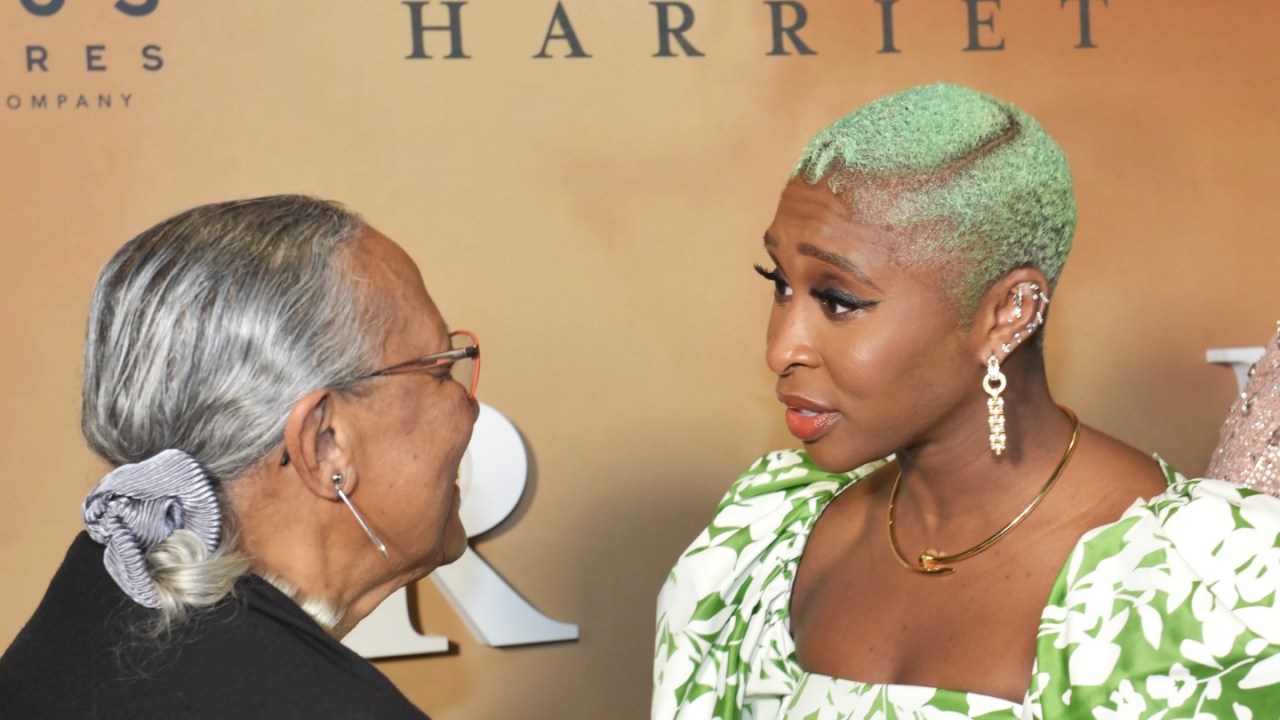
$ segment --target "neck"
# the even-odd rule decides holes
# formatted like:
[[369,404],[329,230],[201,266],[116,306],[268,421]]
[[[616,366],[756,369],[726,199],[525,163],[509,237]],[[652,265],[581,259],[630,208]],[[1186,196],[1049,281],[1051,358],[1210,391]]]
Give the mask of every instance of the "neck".
[[335,637],[341,638],[398,588],[415,578],[382,556],[340,503],[326,501],[306,492],[291,491],[287,478],[275,478],[264,472],[263,476],[246,476],[234,482],[227,492],[237,524],[239,549],[252,560],[254,571],[286,594]]
[[1009,389],[1004,395],[1008,448],[997,458],[989,447],[985,396],[970,403],[924,441],[897,454],[902,477],[898,501],[901,515],[930,535],[941,528],[960,530],[999,527],[1025,507],[1055,470],[1067,448],[1073,424],[1051,398],[1041,365],[1029,363],[1030,367],[1008,367]]
[[344,610],[335,606],[323,598],[303,595],[299,588],[284,578],[267,571],[258,571],[259,576],[278,590],[290,598],[326,631],[341,638],[335,631],[343,622],[346,617]]

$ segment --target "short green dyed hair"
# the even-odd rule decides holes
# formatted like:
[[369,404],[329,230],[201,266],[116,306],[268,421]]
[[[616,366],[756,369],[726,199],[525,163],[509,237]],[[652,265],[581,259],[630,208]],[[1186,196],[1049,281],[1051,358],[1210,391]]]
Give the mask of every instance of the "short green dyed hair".
[[1056,284],[1072,242],[1077,216],[1071,174],[1063,151],[1030,115],[1010,104],[968,88],[946,83],[911,88],[865,105],[818,133],[805,149],[792,174],[815,186],[825,178],[834,193],[846,196],[854,212],[894,231],[905,231],[910,253],[942,268],[945,288],[964,311],[971,314],[990,285],[1015,267],[1034,266],[1046,274],[1052,287]]

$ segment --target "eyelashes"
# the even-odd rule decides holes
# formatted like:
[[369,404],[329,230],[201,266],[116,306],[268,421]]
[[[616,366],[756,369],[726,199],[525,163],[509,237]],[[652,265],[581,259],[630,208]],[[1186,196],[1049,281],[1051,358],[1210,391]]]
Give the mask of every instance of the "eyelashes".
[[[812,288],[808,294],[817,301],[827,315],[831,317],[838,317],[865,310],[878,305],[879,301],[866,300],[846,291],[830,288]],[[793,295],[793,290],[786,278],[778,268],[767,269],[756,263],[753,268],[758,274],[774,285],[775,299],[780,302]]]
[[878,301],[864,300],[848,293],[832,289],[826,289],[820,290],[816,289],[811,292],[811,296],[818,301],[828,315],[837,316],[867,309],[877,305]]
[[790,286],[778,268],[767,269],[756,263],[753,267],[757,273],[767,280],[774,284],[774,288],[775,296],[779,298],[785,297],[789,297],[792,293]]

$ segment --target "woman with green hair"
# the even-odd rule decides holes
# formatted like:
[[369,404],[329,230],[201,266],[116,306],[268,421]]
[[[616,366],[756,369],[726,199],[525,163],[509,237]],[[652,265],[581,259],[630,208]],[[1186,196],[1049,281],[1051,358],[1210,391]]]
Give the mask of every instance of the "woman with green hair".
[[770,264],[756,267],[775,291],[766,355],[789,428],[804,447],[761,457],[731,486],[709,526],[675,565],[659,598],[653,718],[787,720],[1118,718],[1280,718],[1280,501],[1218,481],[1185,479],[1166,465],[1082,423],[1050,396],[1041,342],[1054,290],[1072,239],[1077,214],[1065,155],[1032,117],[1007,103],[960,86],[932,85],[900,92],[861,108],[818,134],[802,155],[763,240]]

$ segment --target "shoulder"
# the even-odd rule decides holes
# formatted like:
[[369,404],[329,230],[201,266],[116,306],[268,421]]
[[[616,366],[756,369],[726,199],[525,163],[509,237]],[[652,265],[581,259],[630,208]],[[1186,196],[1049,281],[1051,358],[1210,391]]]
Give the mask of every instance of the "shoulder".
[[1232,717],[1236,706],[1252,709],[1255,717],[1265,716],[1280,687],[1280,611],[1274,599],[1280,595],[1280,499],[1217,480],[1188,479],[1161,462],[1168,485],[1164,492],[1133,504],[1117,521],[1087,533],[1070,555],[1042,617],[1034,688],[1047,717],[1076,708],[1118,708],[1117,703],[1181,706],[1185,702]]
[[34,613],[0,659],[0,717],[74,718],[92,715],[97,687],[121,674],[118,650],[131,640],[130,628],[147,619],[149,611],[132,602],[116,585],[103,566],[103,548],[81,532],[75,538]]
[[166,709],[160,714],[175,717],[263,717],[420,718],[424,717],[378,669],[330,636],[287,597],[258,577],[249,577],[238,586],[234,600],[190,629],[171,664],[153,675],[158,696],[150,705]]
[[1213,596],[1220,611],[1232,613],[1246,630],[1275,643],[1280,643],[1280,608],[1274,600],[1280,595],[1280,499],[1222,480],[1184,477],[1162,462],[1170,486],[1165,492],[1137,505],[1121,519],[1134,523],[1126,540],[1161,550],[1169,566],[1182,568]]
[[688,572],[708,579],[708,571],[717,567],[716,576],[746,569],[763,554],[783,540],[796,534],[806,535],[811,522],[838,492],[866,476],[883,462],[872,463],[847,473],[830,473],[816,466],[803,451],[783,450],[767,454],[754,461],[730,486],[718,505],[708,526],[694,541],[678,561],[672,574],[673,580]]
[[1074,486],[1073,505],[1080,510],[1079,533],[1110,523],[1127,511],[1137,502],[1164,493],[1171,482],[1164,466],[1158,459],[1087,425],[1082,430],[1079,446],[1069,468]]
[[102,564],[102,549],[82,533],[76,540],[35,615],[0,659],[0,717],[81,718],[282,718],[305,717],[424,718],[374,667],[329,637],[283,596],[274,601],[250,580],[241,583],[235,596],[187,622],[168,641],[151,640],[142,631],[151,613],[133,603],[115,586]]
[[717,518],[726,509],[743,505],[766,505],[795,498],[807,498],[813,496],[832,495],[850,484],[860,480],[885,462],[877,461],[844,473],[832,473],[819,468],[803,450],[781,450],[769,453],[752,462],[730,486],[717,509]]
[[[1270,567],[1280,561],[1280,499],[1220,480],[1185,477],[1161,460],[1160,466],[1167,483],[1165,491],[1146,500],[1136,501],[1117,521],[1089,531],[1081,539],[1063,572],[1068,587],[1086,574],[1106,573],[1119,583],[1134,584],[1151,579],[1151,573],[1139,571],[1153,568],[1163,575],[1180,575],[1196,580],[1231,600],[1233,607],[1255,592],[1240,592],[1246,584],[1269,583],[1271,592],[1280,591],[1280,566]],[[1269,627],[1264,625],[1257,627],[1280,642],[1280,625]]]
[[883,462],[873,463],[848,473],[829,473],[815,466],[804,452],[787,450],[771,453],[756,460],[731,484],[707,528],[703,530],[676,563],[659,596],[655,666],[654,717],[711,717],[711,707],[720,704],[742,707],[749,678],[784,674],[787,601],[796,563],[816,516],[839,491],[864,477]]
[[679,585],[683,579],[697,577],[700,584],[725,582],[733,575],[748,569],[781,542],[798,534],[806,536],[812,520],[840,490],[863,478],[883,462],[875,462],[847,473],[830,473],[816,466],[803,451],[781,450],[762,456],[749,465],[730,486],[715,510],[711,521],[678,560],[667,585]]
[[803,451],[783,450],[770,453],[755,460],[730,486],[715,510],[711,521],[683,554],[673,570],[672,581],[689,572],[704,577],[711,566],[721,566],[720,571],[728,571],[757,556],[775,543],[786,529],[802,525],[821,510],[830,499],[843,488],[868,474],[878,463],[874,463],[847,473],[829,473],[817,467]]
[[[1117,521],[1086,533],[1078,546],[1073,561],[1080,566],[1094,566],[1112,558],[1107,565],[1114,574],[1130,569],[1128,562],[1113,562],[1119,552],[1136,560],[1157,554],[1208,584],[1218,587],[1266,578],[1280,591],[1280,566],[1273,572],[1261,572],[1280,558],[1280,499],[1224,481],[1204,478],[1186,478],[1163,461],[1158,460],[1167,485],[1164,492],[1134,503]],[[1069,562],[1068,577],[1072,575]]]

